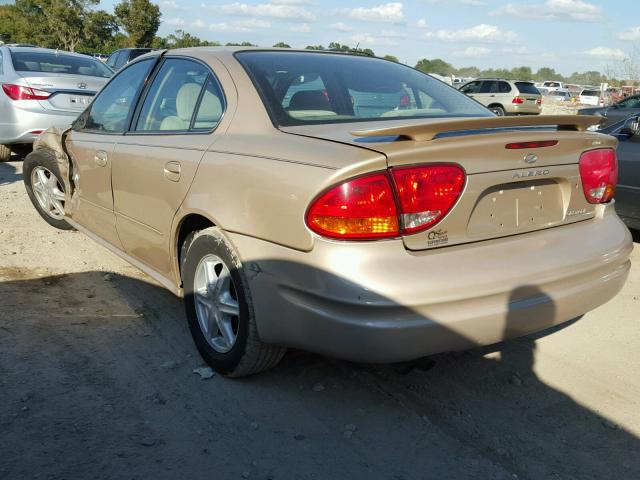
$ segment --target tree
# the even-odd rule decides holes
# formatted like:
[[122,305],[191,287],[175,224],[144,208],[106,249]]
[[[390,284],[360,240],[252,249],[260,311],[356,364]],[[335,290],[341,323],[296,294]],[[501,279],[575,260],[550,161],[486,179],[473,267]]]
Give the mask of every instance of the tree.
[[305,49],[312,50],[323,50],[325,49],[324,46],[320,45],[309,45],[305,47]]
[[235,43],[229,42],[224,45],[226,46],[236,46],[251,47],[255,47],[259,45],[257,45],[247,41],[239,43]]
[[398,63],[399,63],[399,59],[396,57],[392,55],[387,55],[389,54],[383,56],[384,59]]
[[151,47],[156,33],[160,24],[161,13],[158,5],[152,3],[148,0],[124,0],[114,7],[114,12],[120,26],[127,32],[129,39],[129,45],[133,47]]
[[272,46],[275,48],[290,48],[292,47],[288,44],[283,42],[279,42],[275,44]]
[[454,74],[456,70],[452,65],[448,63],[441,59],[427,60],[429,59],[421,59],[416,64],[415,68],[426,73],[433,73],[444,76]]
[[105,52],[104,47],[116,38],[119,29],[115,16],[101,10],[88,12],[85,18],[84,33],[84,39],[81,44],[83,51]]

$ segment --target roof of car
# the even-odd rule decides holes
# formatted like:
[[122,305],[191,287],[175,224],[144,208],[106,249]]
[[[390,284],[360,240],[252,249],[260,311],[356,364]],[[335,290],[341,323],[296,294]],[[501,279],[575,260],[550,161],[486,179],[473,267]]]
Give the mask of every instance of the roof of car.
[[[85,58],[89,57],[84,54],[59,50],[50,49],[38,47],[12,46],[8,46],[9,51],[14,52],[28,52],[45,53],[49,53],[61,55],[67,55]],[[93,58],[92,56],[88,58]]]

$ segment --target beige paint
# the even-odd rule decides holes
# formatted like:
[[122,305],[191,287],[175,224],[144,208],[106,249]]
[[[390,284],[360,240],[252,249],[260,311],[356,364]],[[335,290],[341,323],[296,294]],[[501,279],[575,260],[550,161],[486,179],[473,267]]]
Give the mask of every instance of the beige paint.
[[[72,222],[177,293],[181,294],[177,239],[183,220],[190,215],[202,215],[226,232],[246,264],[257,309],[259,332],[264,340],[344,356],[348,339],[364,338],[360,346],[381,362],[401,358],[413,324],[427,328],[404,354],[422,345],[422,353],[491,342],[570,319],[611,298],[623,284],[629,266],[630,236],[609,205],[595,207],[585,202],[576,162],[584,150],[616,146],[614,138],[584,131],[594,120],[584,117],[494,117],[446,120],[397,120],[352,124],[275,128],[246,73],[233,57],[234,49],[203,48],[174,51],[170,54],[198,57],[213,67],[226,93],[228,108],[218,129],[211,134],[98,136],[92,139],[74,131],[67,142],[78,176],[75,188],[81,199],[77,208],[67,212]],[[358,175],[398,166],[429,163],[459,163],[468,173],[464,194],[446,218],[429,231],[396,239],[374,242],[340,242],[318,238],[304,225],[304,214],[311,201],[326,188]],[[505,328],[510,291],[533,283],[555,302],[556,317],[546,320],[536,308],[525,308],[521,322],[508,332]],[[560,130],[499,132],[435,139],[441,131],[559,124]],[[115,144],[109,155],[115,212],[109,215],[106,177],[92,163],[93,148],[109,148],[109,141]],[[558,140],[557,146],[534,150],[539,157],[534,168],[522,160],[529,150],[506,150],[505,143],[534,140]],[[398,335],[396,353],[371,353],[389,327]],[[429,244],[433,230],[445,231],[446,243]],[[122,243],[112,235],[113,223],[97,221],[99,215],[113,219]],[[399,135],[397,141],[381,141],[380,135]],[[353,358],[364,359],[367,355],[355,349]],[[456,332],[456,342],[447,332]]]

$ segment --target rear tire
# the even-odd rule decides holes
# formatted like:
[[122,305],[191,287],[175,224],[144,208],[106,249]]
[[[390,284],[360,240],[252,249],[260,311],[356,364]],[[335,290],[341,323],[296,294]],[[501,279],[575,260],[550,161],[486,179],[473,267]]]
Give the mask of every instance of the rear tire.
[[489,108],[492,112],[498,116],[505,116],[505,111],[503,107],[498,105],[494,105],[490,107]]
[[51,150],[38,150],[31,153],[25,158],[23,169],[23,179],[27,193],[32,203],[42,218],[53,227],[62,230],[72,230],[73,228],[64,218],[64,188],[55,155]]
[[5,145],[0,145],[0,162],[7,162],[10,160],[11,156],[11,149],[9,146]]
[[283,347],[264,343],[259,339],[253,304],[248,282],[243,270],[242,264],[234,248],[219,228],[212,227],[189,235],[182,246],[181,255],[185,310],[191,334],[198,350],[205,361],[217,372],[229,377],[241,377],[251,375],[268,369],[276,365],[281,359],[286,351]]

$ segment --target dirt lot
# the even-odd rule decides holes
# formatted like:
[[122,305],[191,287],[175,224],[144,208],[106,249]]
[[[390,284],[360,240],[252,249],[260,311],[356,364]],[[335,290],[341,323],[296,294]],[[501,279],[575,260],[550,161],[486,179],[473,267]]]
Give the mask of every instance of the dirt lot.
[[0,479],[215,479],[238,478],[275,479],[640,479],[640,267],[640,247],[634,253],[635,264],[626,287],[615,300],[551,335],[520,339],[496,348],[435,357],[435,366],[428,371],[426,362],[401,367],[356,365],[301,352],[289,352],[279,367],[255,378],[231,381],[218,376],[203,381],[192,370],[202,365],[189,336],[180,301],[139,272],[77,232],[57,232],[40,219],[29,203],[21,179],[21,161],[0,165]]

